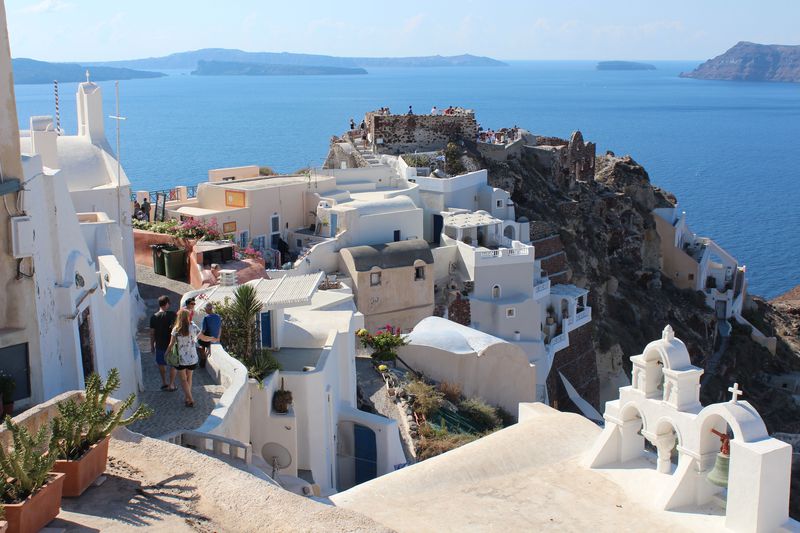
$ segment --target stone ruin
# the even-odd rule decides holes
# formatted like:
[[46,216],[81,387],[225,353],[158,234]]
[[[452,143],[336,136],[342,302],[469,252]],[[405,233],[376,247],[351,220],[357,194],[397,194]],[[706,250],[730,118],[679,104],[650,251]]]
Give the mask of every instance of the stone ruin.
[[596,144],[591,142],[585,142],[580,131],[575,131],[568,141],[562,138],[537,136],[535,146],[525,146],[529,153],[535,157],[537,169],[544,177],[552,177],[562,188],[571,189],[580,181],[585,182],[594,181],[595,172]]

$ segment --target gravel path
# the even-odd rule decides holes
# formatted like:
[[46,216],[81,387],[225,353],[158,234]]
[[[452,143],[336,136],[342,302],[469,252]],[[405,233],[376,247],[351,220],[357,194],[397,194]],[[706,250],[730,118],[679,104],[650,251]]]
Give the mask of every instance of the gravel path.
[[154,274],[152,269],[137,265],[137,276],[139,292],[146,304],[145,318],[140,322],[137,334],[137,342],[142,353],[142,371],[144,390],[139,395],[140,400],[154,409],[154,415],[130,426],[130,430],[152,437],[157,438],[180,429],[195,429],[202,425],[215,406],[224,391],[224,387],[217,385],[205,370],[199,369],[193,373],[193,386],[194,408],[185,408],[183,394],[177,381],[178,391],[166,392],[161,390],[161,380],[154,354],[150,352],[149,335],[149,318],[158,308],[157,301],[158,297],[165,294],[170,297],[173,311],[177,309],[181,295],[193,289],[190,285]]

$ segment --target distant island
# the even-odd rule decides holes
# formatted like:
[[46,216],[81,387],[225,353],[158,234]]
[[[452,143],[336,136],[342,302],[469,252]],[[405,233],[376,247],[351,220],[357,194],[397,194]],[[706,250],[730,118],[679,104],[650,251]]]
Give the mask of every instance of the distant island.
[[228,76],[232,75],[243,76],[278,76],[287,75],[291,76],[304,75],[360,75],[367,74],[366,70],[362,68],[336,67],[324,66],[281,65],[223,61],[211,61],[199,60],[197,69],[191,72],[192,75],[209,76]]
[[53,63],[24,58],[14,58],[12,62],[15,84],[49,84],[56,80],[60,82],[74,82],[85,81],[87,67],[93,81],[124,80],[147,78],[157,78],[166,75],[162,73],[136,70],[128,68],[123,68],[100,66],[93,66],[89,67],[74,63]]
[[791,82],[800,82],[800,46],[778,45],[766,45],[741,41],[721,55],[707,61],[688,73],[682,73],[680,77],[711,80]]
[[156,57],[108,62],[96,62],[91,64],[106,66],[158,70],[197,69],[200,61],[213,61],[239,63],[257,63],[271,65],[284,65],[314,67],[366,68],[397,67],[462,67],[485,66],[507,66],[506,64],[491,58],[471,55],[406,57],[392,58],[342,57],[309,54],[261,52],[247,52],[235,49],[210,48],[198,50],[176,53],[161,57]]
[[597,63],[596,70],[622,70],[626,71],[635,70],[657,70],[654,65],[645,63],[628,61],[602,61]]

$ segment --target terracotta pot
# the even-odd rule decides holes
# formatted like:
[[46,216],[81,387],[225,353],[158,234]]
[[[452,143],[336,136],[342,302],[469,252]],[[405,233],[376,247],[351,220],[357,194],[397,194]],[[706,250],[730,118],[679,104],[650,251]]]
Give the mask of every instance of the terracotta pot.
[[63,473],[52,473],[49,482],[21,503],[15,504],[5,504],[5,516],[8,523],[8,533],[36,533],[59,515],[61,502],[64,477]]
[[106,469],[108,454],[109,436],[94,445],[78,460],[57,460],[53,468],[54,472],[64,473],[66,477],[64,482],[63,497],[79,497]]
[[8,529],[8,522],[4,520],[0,520],[0,533],[5,533]]

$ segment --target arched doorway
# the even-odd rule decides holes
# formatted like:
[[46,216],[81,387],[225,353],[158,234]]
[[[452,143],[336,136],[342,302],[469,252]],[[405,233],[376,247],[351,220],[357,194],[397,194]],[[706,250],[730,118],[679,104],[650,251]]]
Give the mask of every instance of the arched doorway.
[[515,238],[515,228],[513,225],[509,225],[505,227],[504,232],[504,237],[505,237],[513,241]]

